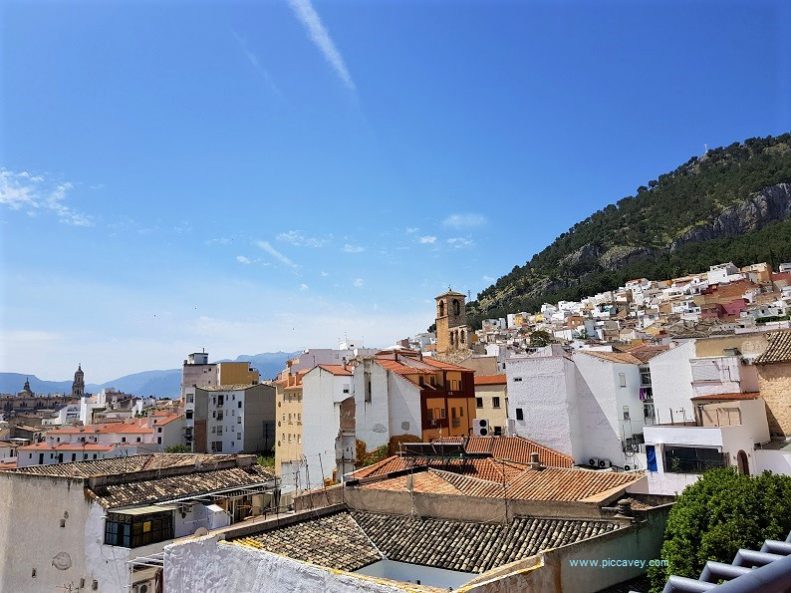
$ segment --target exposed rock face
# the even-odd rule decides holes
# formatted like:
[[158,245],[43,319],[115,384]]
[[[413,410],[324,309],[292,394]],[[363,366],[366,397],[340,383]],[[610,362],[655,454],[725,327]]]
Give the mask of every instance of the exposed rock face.
[[671,244],[670,249],[674,250],[688,243],[735,236],[760,229],[770,223],[791,217],[791,184],[781,183],[763,189],[748,198],[741,203],[726,209],[707,223],[692,229],[677,239]]

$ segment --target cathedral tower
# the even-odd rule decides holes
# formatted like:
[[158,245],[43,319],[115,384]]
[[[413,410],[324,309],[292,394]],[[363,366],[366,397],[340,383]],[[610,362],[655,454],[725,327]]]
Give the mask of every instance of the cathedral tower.
[[78,364],[78,368],[74,375],[74,380],[72,386],[72,397],[77,398],[84,397],[85,393],[84,374],[79,363]]

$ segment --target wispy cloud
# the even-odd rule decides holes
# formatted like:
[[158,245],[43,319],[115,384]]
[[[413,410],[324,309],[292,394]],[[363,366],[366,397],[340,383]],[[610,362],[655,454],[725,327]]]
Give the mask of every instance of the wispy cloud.
[[15,172],[2,168],[0,172],[0,204],[14,210],[23,210],[29,215],[35,217],[38,213],[49,212],[55,214],[62,223],[77,226],[94,226],[91,217],[75,210],[65,204],[67,194],[75,188],[71,182],[53,182],[40,175],[33,175],[26,171]]
[[462,229],[480,226],[486,223],[486,219],[483,215],[474,213],[455,213],[457,214],[452,214],[445,218],[442,223],[445,227],[457,229]]
[[352,284],[356,288],[362,288],[364,285],[364,279],[360,278],[355,278]]
[[456,237],[447,239],[447,244],[455,248],[466,248],[471,247],[475,244],[471,239],[460,237]]
[[420,230],[419,227],[408,227],[405,229],[407,234],[412,234],[416,233]]
[[242,255],[238,255],[237,257],[236,255],[236,261],[239,263],[246,265],[250,265],[253,261],[251,259],[247,257]]
[[429,236],[423,236],[418,239],[419,244],[435,244],[437,240],[436,236],[427,235]]
[[303,283],[301,285],[300,283],[299,290],[302,292],[306,291],[310,288],[309,287],[307,284]]
[[277,235],[277,241],[286,242],[295,246],[302,246],[316,248],[324,247],[330,240],[330,238],[324,237],[314,237],[306,236],[302,231],[296,230],[289,230],[289,231],[281,233]]
[[261,77],[272,92],[277,96],[282,97],[282,93],[279,88],[274,82],[268,71],[261,63],[257,55],[248,48],[246,39],[232,29],[231,32],[249,62],[254,69]]
[[346,243],[342,248],[343,252],[348,253],[360,253],[365,251],[364,247],[357,245],[350,244]]
[[289,0],[289,5],[296,16],[306,29],[310,38],[347,88],[354,91],[356,87],[341,55],[337,49],[321,19],[309,0]]
[[274,248],[269,242],[262,240],[256,242],[257,246],[277,261],[295,271],[299,266],[286,256]]
[[481,277],[483,281],[492,283],[493,282],[496,280],[495,278],[487,275],[485,275]]
[[231,239],[224,237],[217,238],[213,238],[205,241],[206,246],[221,245],[227,245],[231,243]]

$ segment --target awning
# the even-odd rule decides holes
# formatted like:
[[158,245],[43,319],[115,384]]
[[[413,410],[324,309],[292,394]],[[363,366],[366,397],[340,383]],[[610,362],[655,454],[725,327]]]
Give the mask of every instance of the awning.
[[146,506],[129,508],[125,509],[110,509],[109,512],[117,514],[134,516],[158,513],[161,512],[177,510],[178,506],[168,505],[148,505]]

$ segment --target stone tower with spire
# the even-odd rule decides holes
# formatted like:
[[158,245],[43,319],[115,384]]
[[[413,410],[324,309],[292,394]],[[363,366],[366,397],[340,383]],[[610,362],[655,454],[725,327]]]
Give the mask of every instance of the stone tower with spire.
[[74,375],[74,380],[72,386],[72,398],[80,398],[84,396],[85,392],[84,373],[81,368],[81,364],[78,364],[78,368]]

